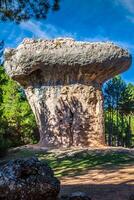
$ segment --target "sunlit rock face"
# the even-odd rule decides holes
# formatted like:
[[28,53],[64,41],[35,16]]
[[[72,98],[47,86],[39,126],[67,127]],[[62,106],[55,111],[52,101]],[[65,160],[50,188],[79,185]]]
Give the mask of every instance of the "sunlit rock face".
[[105,43],[99,42],[95,43],[83,42],[77,42],[71,39],[67,39],[44,40],[29,40],[27,39],[15,49],[7,49],[5,52],[5,68],[10,77],[19,82],[24,88],[29,102],[36,118],[40,133],[40,144],[44,146],[53,147],[55,146],[60,147],[79,146],[84,147],[95,146],[100,146],[105,144],[104,137],[103,97],[101,89],[103,82],[128,69],[131,63],[131,57],[128,52],[112,43]]

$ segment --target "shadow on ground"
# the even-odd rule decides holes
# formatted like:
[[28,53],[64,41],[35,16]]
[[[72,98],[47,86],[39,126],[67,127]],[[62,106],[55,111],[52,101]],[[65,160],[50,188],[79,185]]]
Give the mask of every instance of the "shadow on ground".
[[0,165],[4,163],[11,159],[29,157],[33,156],[37,156],[41,160],[48,163],[54,171],[56,176],[61,180],[61,194],[65,195],[77,191],[85,192],[89,194],[92,198],[92,200],[129,200],[129,196],[134,193],[134,150],[124,149],[120,148],[90,149],[80,149],[52,150],[48,150],[25,148],[19,148],[9,152],[7,156],[0,161]]
[[120,152],[111,152],[105,153],[99,152],[95,152],[84,150],[86,151],[75,152],[67,153],[69,154],[63,153],[58,154],[48,152],[44,153],[37,153],[36,155],[39,159],[43,161],[47,161],[49,165],[53,168],[57,177],[61,178],[65,176],[72,177],[86,174],[88,170],[95,169],[105,169],[105,168],[109,169],[109,171],[114,169],[115,171],[115,168],[122,168],[128,165],[133,165],[134,163],[134,155],[128,153]]
[[122,183],[123,184],[116,184],[118,185],[112,184],[87,184],[81,183],[83,184],[71,185],[62,185],[61,188],[61,195],[63,195],[70,194],[70,193],[78,191],[85,192],[93,199],[91,200],[129,200],[129,198],[133,193],[134,195],[134,185]]
[[26,157],[36,156],[41,160],[48,163],[53,169],[57,177],[61,178],[65,176],[72,177],[86,174],[88,170],[95,169],[107,169],[110,171],[109,172],[113,170],[125,167],[128,165],[132,165],[133,167],[134,161],[134,151],[123,149],[118,148],[114,149],[115,148],[107,149],[78,149],[72,150],[68,149],[63,151],[61,150],[36,150],[25,148],[23,149],[19,149],[12,151],[4,158],[0,161],[0,163],[6,162],[8,160],[17,158]]

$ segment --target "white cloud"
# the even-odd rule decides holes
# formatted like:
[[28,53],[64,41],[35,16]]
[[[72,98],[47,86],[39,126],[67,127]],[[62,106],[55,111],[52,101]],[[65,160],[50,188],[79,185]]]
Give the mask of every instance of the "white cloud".
[[[122,4],[123,7],[127,9],[130,13],[134,14],[134,0],[118,0],[119,3]],[[115,0],[115,1],[116,1],[117,0]]]
[[[7,33],[8,37],[6,37],[6,47],[14,47],[18,46],[18,44],[22,42],[24,38],[28,37],[37,39],[40,38],[47,39],[51,39],[59,37],[68,37],[76,39],[76,33],[73,33],[73,34],[66,31],[64,29],[58,28],[55,26],[51,24],[48,24],[44,22],[36,21],[28,20],[30,21],[20,23],[19,25],[8,28]],[[27,34],[27,30],[28,32],[28,34]]]
[[20,24],[20,28],[23,30],[29,31],[29,32],[33,34],[33,37],[48,38],[49,38],[49,35],[47,35],[46,31],[43,31],[41,25],[41,23],[39,22],[35,23],[31,21],[27,21],[29,22],[23,22]]
[[31,35],[36,38],[44,38],[49,39],[57,37],[73,37],[73,39],[76,35],[74,32],[74,34],[66,32],[65,30],[61,29],[59,29],[53,25],[49,24],[44,24],[44,22],[34,21],[30,21],[26,22],[22,22],[20,25],[20,28],[24,31],[28,31],[33,34]]
[[37,39],[39,38],[48,39],[52,39],[58,37],[69,37],[77,39],[76,38],[76,33],[73,33],[73,34],[66,31],[64,29],[58,28],[55,26],[51,24],[47,24],[46,22],[40,21],[36,21],[28,20],[30,21],[23,22],[18,25],[14,25],[9,27],[7,31],[6,29],[6,33],[7,37],[4,39],[6,42],[6,47],[14,47],[18,46],[18,44],[22,42],[24,38],[28,37]]
[[119,6],[121,5],[128,11],[128,15],[126,15],[127,20],[128,20],[132,23],[134,23],[134,0],[114,0],[115,4]]

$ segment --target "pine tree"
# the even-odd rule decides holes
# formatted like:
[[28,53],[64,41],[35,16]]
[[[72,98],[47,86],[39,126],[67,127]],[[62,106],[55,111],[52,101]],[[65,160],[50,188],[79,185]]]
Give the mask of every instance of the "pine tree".
[[5,21],[9,20],[14,21],[18,23],[22,22],[20,21],[25,21],[31,19],[29,18],[40,19],[45,19],[47,15],[49,10],[51,9],[54,11],[60,10],[59,9],[59,0],[52,0],[54,1],[46,0],[35,0],[37,1],[29,0],[0,0],[0,20]]
[[122,97],[122,95],[126,88],[126,84],[122,79],[120,76],[117,76],[107,82],[104,87],[104,105],[106,112],[106,130],[109,132],[108,137],[108,143],[110,146],[114,144],[115,145],[117,146],[121,145],[122,136],[120,124],[119,107],[119,103]]
[[2,83],[1,86],[1,101],[0,108],[1,114],[0,121],[1,121],[3,125],[1,127],[1,136],[3,133],[4,138],[8,138],[9,147],[10,146],[15,146],[32,142],[32,143],[36,141],[36,138],[34,137],[34,133],[37,129],[35,119],[30,107],[26,99],[23,89],[14,81],[9,78],[5,73],[3,68],[1,68],[0,74],[0,79]]

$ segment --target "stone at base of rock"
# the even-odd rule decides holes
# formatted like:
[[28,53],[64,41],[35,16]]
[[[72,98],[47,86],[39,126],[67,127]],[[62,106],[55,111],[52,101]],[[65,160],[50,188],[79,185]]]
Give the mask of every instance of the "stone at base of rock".
[[60,189],[60,183],[56,177],[55,179],[52,169],[47,165],[49,164],[39,161],[37,158],[33,157],[32,158],[24,159],[18,159],[11,161],[4,165],[0,168],[0,200],[56,200]]
[[80,192],[75,192],[70,195],[69,196],[65,195],[61,196],[60,200],[91,200],[91,199],[86,193]]

